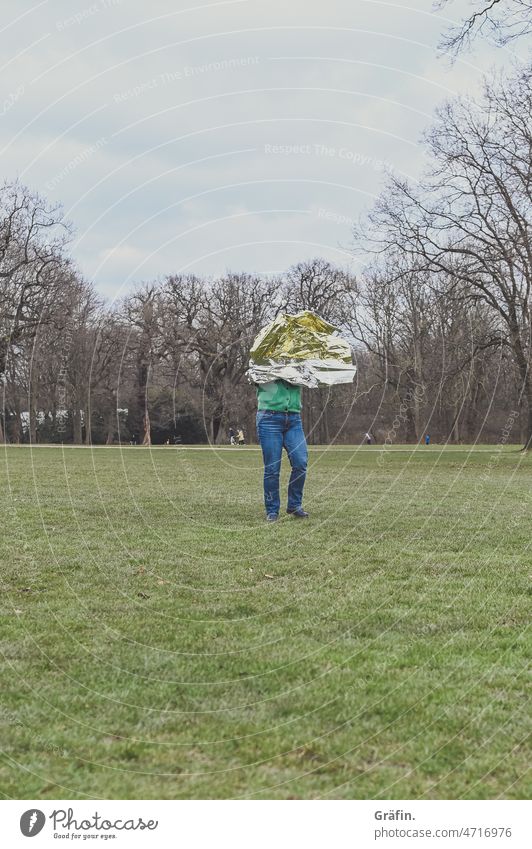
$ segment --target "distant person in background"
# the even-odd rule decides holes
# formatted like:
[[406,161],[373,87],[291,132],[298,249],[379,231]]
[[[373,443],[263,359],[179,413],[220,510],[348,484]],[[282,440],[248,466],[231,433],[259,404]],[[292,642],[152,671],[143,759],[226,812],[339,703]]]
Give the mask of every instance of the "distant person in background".
[[245,444],[245,439],[243,431],[241,428],[238,428],[237,433],[237,441],[239,446],[241,446]]
[[371,445],[372,443],[372,437],[370,433],[366,431],[365,436],[365,442],[367,445]]
[[235,432],[233,428],[231,427],[230,426],[228,434],[229,432],[230,443],[231,445],[235,445]]
[[425,444],[428,446],[430,443],[430,435],[428,434],[426,434],[425,439]]

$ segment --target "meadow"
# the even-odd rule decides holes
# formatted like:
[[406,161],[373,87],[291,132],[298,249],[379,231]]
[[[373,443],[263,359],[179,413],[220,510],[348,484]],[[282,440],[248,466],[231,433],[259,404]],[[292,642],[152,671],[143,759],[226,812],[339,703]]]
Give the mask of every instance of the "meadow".
[[532,458],[511,447],[429,446],[312,448],[305,504],[311,519],[298,521],[284,515],[276,525],[265,524],[261,499],[261,458],[257,448],[2,447],[0,453],[0,626],[0,791],[3,798],[283,798],[309,799],[528,798],[532,791],[530,776],[529,634],[531,558]]

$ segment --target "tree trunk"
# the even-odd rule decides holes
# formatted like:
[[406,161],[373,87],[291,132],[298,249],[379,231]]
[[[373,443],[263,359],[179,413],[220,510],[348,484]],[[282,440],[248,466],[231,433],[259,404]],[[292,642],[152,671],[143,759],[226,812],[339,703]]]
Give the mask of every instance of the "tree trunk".
[[211,418],[212,443],[212,444],[216,444],[220,433],[221,425],[221,418],[219,414],[216,415]]
[[457,410],[455,407],[455,413],[451,427],[450,433],[449,437],[451,442],[458,444],[460,440],[459,425],[460,409],[459,405]]
[[142,445],[147,446],[151,446],[151,427],[149,413],[146,401],[143,418],[143,436]]
[[407,381],[406,383],[407,391],[404,402],[407,406],[406,415],[407,443],[416,443],[420,435],[421,427],[421,417],[420,400],[417,387],[421,386],[421,382],[416,371],[410,370],[407,375]]
[[516,407],[519,411],[519,416],[520,430],[519,441],[525,446],[527,439],[528,415],[528,411],[526,406],[523,402],[522,396],[516,401]]
[[527,412],[525,436],[524,442],[523,451],[528,451],[532,449],[532,384],[528,379],[524,395],[525,393],[527,408]]
[[143,347],[140,352],[137,367],[137,394],[138,416],[140,429],[139,436],[139,444],[146,446],[151,446],[151,427],[149,413],[148,400],[149,363],[146,351]]
[[29,440],[32,445],[37,443],[37,412],[34,405],[32,397],[30,399],[29,414]]
[[[34,359],[30,366],[29,389],[28,405],[29,417],[29,438],[30,444],[36,444],[37,440],[37,376],[35,360]],[[34,348],[34,355],[35,353],[35,346]]]
[[405,413],[406,437],[406,442],[410,444],[411,443],[416,443],[418,440],[418,435],[416,427],[415,414],[413,408],[409,402]]
[[84,411],[85,435],[84,440],[84,444],[88,446],[92,444],[91,431],[91,411],[89,405]]
[[105,441],[105,445],[112,445],[114,441],[115,427],[115,409],[111,407],[105,412],[104,417],[104,431],[106,436]]
[[467,442],[472,443],[477,435],[477,405],[480,394],[481,387],[480,383],[476,383],[474,391],[470,395],[468,406],[467,404],[465,430],[467,434]]
[[79,407],[79,404],[76,399],[72,412],[73,434],[73,443],[78,445],[82,444],[82,424],[81,415]]
[[532,447],[532,384],[531,373],[532,363],[530,360],[530,353],[526,354],[523,348],[515,316],[514,315],[510,325],[510,336],[514,358],[517,365],[522,382],[522,388],[520,395],[527,407],[527,420],[523,451],[529,451]]
[[13,440],[12,438],[13,443],[19,445],[22,440],[22,428],[20,419],[18,415],[15,415],[13,425]]

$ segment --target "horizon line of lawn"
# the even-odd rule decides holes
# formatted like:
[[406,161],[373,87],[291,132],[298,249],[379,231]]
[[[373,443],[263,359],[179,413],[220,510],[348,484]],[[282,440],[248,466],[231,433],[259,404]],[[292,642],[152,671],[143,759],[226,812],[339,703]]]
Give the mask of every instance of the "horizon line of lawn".
[[[521,442],[511,443],[464,443],[456,445],[449,443],[431,443],[428,447],[423,442],[417,443],[399,443],[395,445],[389,445],[385,443],[369,445],[361,443],[317,443],[308,445],[308,450],[326,450],[351,451],[362,449],[366,452],[413,452],[419,450],[425,454],[434,450],[450,452],[487,452],[491,450],[508,453],[514,450],[523,451]],[[260,444],[251,442],[244,446],[232,446],[227,444],[197,443],[174,445],[157,444],[147,445],[114,444],[110,445],[102,444],[44,443],[5,443],[1,446],[4,450],[13,449],[82,449],[87,450],[104,449],[137,450],[141,449],[154,450],[225,450],[237,452],[244,450],[260,450]]]

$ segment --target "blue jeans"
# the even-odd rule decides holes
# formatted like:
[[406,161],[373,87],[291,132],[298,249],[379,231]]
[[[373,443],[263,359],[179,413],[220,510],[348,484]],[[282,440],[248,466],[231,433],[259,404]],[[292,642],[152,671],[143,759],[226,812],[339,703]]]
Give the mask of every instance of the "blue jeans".
[[259,441],[262,449],[264,464],[264,500],[267,513],[279,513],[280,507],[279,481],[283,446],[287,452],[292,469],[289,484],[287,510],[292,511],[301,507],[307,466],[308,452],[300,414],[296,413],[271,411],[257,411],[256,422]]

